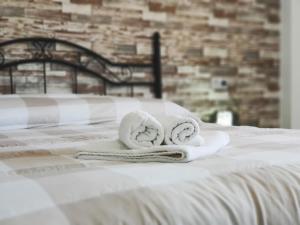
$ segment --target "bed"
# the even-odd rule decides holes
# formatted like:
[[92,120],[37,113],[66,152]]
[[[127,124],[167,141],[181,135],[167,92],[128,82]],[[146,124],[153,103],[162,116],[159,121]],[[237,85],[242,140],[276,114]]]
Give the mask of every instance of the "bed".
[[[9,89],[11,93],[0,97],[0,224],[51,224],[60,225],[79,224],[92,225],[127,224],[132,225],[151,224],[179,224],[186,225],[193,224],[252,225],[256,224],[277,225],[300,224],[300,131],[280,129],[264,129],[252,127],[224,127],[213,124],[201,123],[201,130],[219,130],[227,132],[230,136],[230,144],[214,155],[187,163],[133,163],[118,161],[90,160],[79,160],[73,157],[74,153],[92,143],[101,145],[102,141],[116,139],[119,122],[125,114],[134,109],[172,111],[181,107],[160,99],[161,95],[160,59],[159,54],[159,35],[155,34],[153,44],[154,53],[151,64],[115,64],[90,50],[80,49],[96,58],[102,66],[100,70],[94,70],[87,64],[69,62],[53,58],[49,52],[47,39],[20,39],[1,43],[0,69],[6,71],[10,82]],[[78,71],[84,71],[97,77],[105,83],[118,86],[150,86],[154,92],[154,99],[143,99],[124,97],[78,95],[76,76],[73,82],[74,95],[20,95],[15,92],[13,70],[15,66],[24,63],[41,63],[45,68],[47,63],[58,63],[67,65]],[[149,67],[153,69],[152,81],[135,81],[129,78],[110,81],[103,73],[113,74],[106,71],[106,65],[124,68]],[[38,49],[31,58],[12,61],[6,60],[4,47],[12,43],[39,41]],[[43,90],[47,94],[47,82],[45,69]],[[62,42],[52,38],[51,43],[62,43],[70,46],[70,42]]]

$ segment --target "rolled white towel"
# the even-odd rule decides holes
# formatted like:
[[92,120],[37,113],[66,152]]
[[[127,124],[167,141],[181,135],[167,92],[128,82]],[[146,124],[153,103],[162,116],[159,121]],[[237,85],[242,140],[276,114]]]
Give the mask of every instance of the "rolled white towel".
[[143,111],[133,111],[135,112],[128,113],[122,120],[120,124],[119,133],[119,137],[120,141],[124,143],[127,147],[133,149],[140,148],[144,148],[156,146],[160,145],[164,139],[164,130],[162,126],[158,120],[148,113]]
[[159,122],[163,125],[165,133],[164,142],[168,145],[188,145],[199,146],[203,144],[204,144],[204,138],[199,134],[200,130],[199,125],[197,121],[191,117],[175,116],[171,115],[165,116],[167,115],[159,115],[161,116],[156,116]]

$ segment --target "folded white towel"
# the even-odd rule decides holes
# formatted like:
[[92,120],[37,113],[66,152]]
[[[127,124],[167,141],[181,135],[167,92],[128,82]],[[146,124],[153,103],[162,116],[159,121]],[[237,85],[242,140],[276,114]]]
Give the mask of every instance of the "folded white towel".
[[123,144],[118,141],[107,143],[90,145],[86,147],[87,151],[81,151],[76,153],[75,157],[80,159],[95,160],[114,160],[119,161],[142,162],[188,162],[196,159],[205,157],[213,154],[219,151],[223,147],[229,143],[229,137],[227,133],[219,131],[206,131],[202,133],[205,140],[205,142],[203,145],[196,147],[197,146],[179,145],[165,145],[152,147],[145,149],[134,149],[128,150]]
[[163,141],[164,137],[164,131],[162,125],[152,116],[148,113],[143,111],[135,111],[126,115],[122,120],[120,124],[119,133],[119,139],[129,148],[135,149],[138,148],[146,148],[160,145]]
[[165,133],[164,142],[168,145],[189,145],[198,146],[204,144],[204,139],[199,134],[200,129],[197,121],[191,117],[176,116],[170,115],[155,115],[155,118],[163,125]]

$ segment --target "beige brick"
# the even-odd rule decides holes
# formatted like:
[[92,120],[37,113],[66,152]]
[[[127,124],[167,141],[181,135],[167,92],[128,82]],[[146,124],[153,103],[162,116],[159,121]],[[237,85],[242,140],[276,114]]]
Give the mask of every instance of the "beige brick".
[[224,58],[228,57],[228,51],[227,49],[212,47],[204,47],[204,51],[203,52],[204,56],[213,57],[217,57]]
[[264,29],[269,30],[278,31],[279,29],[279,25],[275,23],[276,24],[270,23],[266,23],[268,22],[264,23]]
[[166,22],[167,20],[167,13],[163,12],[153,12],[145,10],[144,9],[142,17],[144,21],[145,20],[160,22]]
[[18,65],[17,69],[19,70],[26,71],[41,71],[43,69],[43,65],[41,64],[20,64],[22,65]]
[[137,46],[137,54],[148,55],[152,54],[152,48],[150,44],[138,43]]
[[279,59],[279,55],[278,51],[273,51],[261,50],[260,53],[260,57],[263,58]]
[[208,99],[213,100],[229,100],[230,98],[228,92],[220,92],[210,91]]
[[92,13],[92,5],[88,4],[84,5],[85,4],[77,4],[67,3],[63,3],[62,6],[62,12],[67,13],[74,13],[78,14],[91,15]]
[[148,8],[148,6],[141,1],[140,3],[139,1],[131,2],[131,3],[127,1],[119,1],[117,2],[109,0],[107,1],[103,1],[103,6],[108,7],[118,8],[130,10],[135,10],[140,11],[147,10]]
[[256,73],[255,69],[256,68],[243,66],[238,68],[238,73],[241,74],[251,74]]
[[211,26],[224,27],[228,27],[229,25],[229,20],[227,19],[219,19],[211,16],[208,21],[208,24]]
[[196,73],[198,71],[196,67],[192,66],[179,66],[178,69],[178,73],[191,74]]

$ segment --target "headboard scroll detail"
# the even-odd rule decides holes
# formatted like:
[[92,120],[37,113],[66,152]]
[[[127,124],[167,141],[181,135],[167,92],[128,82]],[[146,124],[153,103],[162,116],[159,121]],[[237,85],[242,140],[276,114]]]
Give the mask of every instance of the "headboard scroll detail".
[[[43,64],[43,75],[44,93],[47,93],[47,75],[46,64],[58,64],[69,67],[74,71],[72,80],[74,93],[78,93],[78,73],[80,72],[88,74],[102,81],[105,88],[107,84],[114,86],[127,86],[131,87],[132,93],[135,86],[146,86],[151,87],[156,98],[162,98],[161,70],[160,47],[160,38],[159,33],[154,33],[152,40],[152,49],[153,51],[151,63],[146,64],[142,63],[119,63],[113,62],[97,53],[91,50],[74,43],[62,39],[39,37],[21,38],[0,42],[0,69],[1,74],[5,74],[1,71],[6,71],[10,79],[10,93],[15,94],[14,85],[14,80],[13,73],[15,68],[20,65],[27,64]],[[13,46],[18,46],[18,48],[25,48],[26,54],[22,54],[22,58],[8,58],[11,56],[6,56],[6,48]],[[151,70],[151,80],[135,80],[133,76],[133,71],[138,70],[145,70]],[[59,46],[67,51],[72,51],[73,55],[72,59],[64,56],[57,49]],[[103,94],[106,94],[105,89]]]

